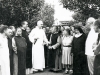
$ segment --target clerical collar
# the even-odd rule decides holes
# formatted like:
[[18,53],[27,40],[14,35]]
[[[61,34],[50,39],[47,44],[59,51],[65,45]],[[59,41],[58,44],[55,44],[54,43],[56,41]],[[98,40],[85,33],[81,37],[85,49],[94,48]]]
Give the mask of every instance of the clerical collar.
[[35,27],[38,29],[42,29],[43,28],[39,28],[38,26]]
[[76,39],[77,38],[81,36],[83,34],[81,33],[79,34],[75,34]]
[[17,35],[17,34],[14,36],[23,36],[21,35]]

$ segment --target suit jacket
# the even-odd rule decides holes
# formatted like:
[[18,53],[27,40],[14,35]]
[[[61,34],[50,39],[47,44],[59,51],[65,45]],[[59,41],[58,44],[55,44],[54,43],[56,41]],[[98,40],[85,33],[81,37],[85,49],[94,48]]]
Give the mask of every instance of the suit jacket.
[[95,56],[96,55],[100,54],[99,51],[100,53],[100,44],[99,44],[94,52]]

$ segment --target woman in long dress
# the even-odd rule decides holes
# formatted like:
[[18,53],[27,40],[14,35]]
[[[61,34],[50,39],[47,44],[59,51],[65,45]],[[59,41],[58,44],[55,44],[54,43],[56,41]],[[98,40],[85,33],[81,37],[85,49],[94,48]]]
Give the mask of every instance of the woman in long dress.
[[67,29],[63,31],[62,44],[62,64],[66,66],[65,74],[66,73],[68,73],[70,69],[71,72],[70,66],[71,68],[72,63],[71,58],[72,58],[70,54],[71,54],[72,43],[73,37],[72,35],[71,37],[71,33],[69,29]]
[[18,63],[18,75],[26,75],[26,52],[27,46],[25,38],[24,38],[20,35],[22,35],[22,32],[21,28],[17,28],[16,32],[16,36],[14,37],[12,43],[13,41],[13,49],[15,46],[15,49],[17,49]]
[[5,26],[2,26],[1,30],[0,31],[1,31],[0,34],[0,62],[1,74],[0,75],[10,75],[10,65],[9,52],[8,43],[6,33],[7,35],[7,28],[9,27]]
[[75,34],[76,32],[74,39],[73,37],[72,47],[72,51],[71,51],[73,54],[73,75],[86,75],[86,70],[87,72],[86,68],[87,70],[87,62],[85,54],[85,46],[86,36],[81,28],[77,26],[76,28],[75,26]]

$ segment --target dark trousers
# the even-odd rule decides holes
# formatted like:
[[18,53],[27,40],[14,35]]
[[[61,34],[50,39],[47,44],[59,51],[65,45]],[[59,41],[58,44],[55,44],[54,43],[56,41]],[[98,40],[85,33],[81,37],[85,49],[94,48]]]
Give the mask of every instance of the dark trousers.
[[94,62],[94,75],[100,75],[100,54],[98,55],[96,55]]

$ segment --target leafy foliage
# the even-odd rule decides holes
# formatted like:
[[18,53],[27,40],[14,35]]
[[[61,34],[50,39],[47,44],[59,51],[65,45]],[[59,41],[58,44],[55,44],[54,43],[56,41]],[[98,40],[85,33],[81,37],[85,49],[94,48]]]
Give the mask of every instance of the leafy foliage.
[[53,22],[54,24],[54,9],[51,5],[45,4],[41,10],[41,18],[44,22],[45,27],[46,26],[50,26],[48,27],[52,26]]
[[100,14],[100,0],[61,0],[61,2],[65,8],[67,8],[76,12],[78,12],[84,16],[84,19],[87,19],[89,17],[99,18],[97,17],[100,16],[99,12]]
[[28,25],[32,26],[35,25],[37,20],[39,20],[39,14],[38,16],[39,12],[44,4],[44,0],[1,0],[0,3],[0,24],[4,24],[11,25],[20,26],[21,21],[25,20],[29,21],[30,24]]

